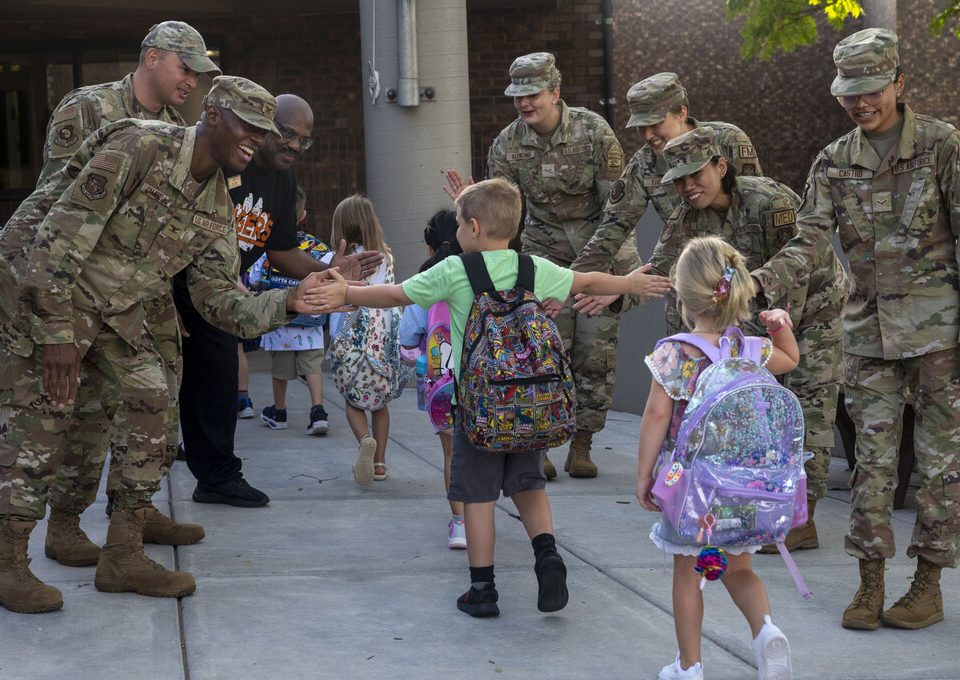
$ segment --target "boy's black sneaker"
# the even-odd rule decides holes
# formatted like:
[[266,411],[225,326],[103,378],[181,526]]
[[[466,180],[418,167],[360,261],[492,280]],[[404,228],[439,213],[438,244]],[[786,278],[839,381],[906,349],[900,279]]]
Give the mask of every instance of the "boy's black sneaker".
[[541,559],[536,562],[535,569],[539,587],[538,594],[538,609],[542,612],[552,612],[562,610],[568,604],[568,592],[566,584],[566,567],[561,557],[554,549],[543,554]]
[[498,593],[495,587],[491,584],[479,589],[471,585],[470,589],[458,598],[457,603],[458,609],[474,617],[480,618],[495,617],[499,615],[500,611],[497,604],[498,598]]
[[272,429],[281,430],[287,428],[287,414],[286,409],[277,409],[274,404],[264,408],[261,415],[261,420]]
[[306,432],[309,435],[313,435],[318,436],[327,434],[328,430],[328,416],[322,405],[318,404],[313,406],[310,411],[310,422]]

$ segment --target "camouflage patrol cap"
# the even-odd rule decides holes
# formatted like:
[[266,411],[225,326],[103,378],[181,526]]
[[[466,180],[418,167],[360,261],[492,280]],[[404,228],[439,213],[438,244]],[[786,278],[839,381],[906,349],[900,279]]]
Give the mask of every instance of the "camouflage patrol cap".
[[214,78],[212,86],[203,103],[204,108],[211,105],[231,110],[244,121],[258,128],[281,135],[274,122],[277,105],[276,100],[268,91],[252,81],[245,78],[234,76],[219,76]]
[[560,73],[555,66],[555,58],[553,54],[545,52],[536,52],[516,58],[510,67],[509,72],[511,83],[505,90],[506,96],[522,96],[535,95],[548,88],[550,83]]
[[897,35],[888,29],[872,28],[857,32],[841,40],[834,49],[833,57],[838,73],[831,86],[831,94],[835,96],[843,96],[864,94],[882,90],[896,78],[896,71],[899,64]]
[[625,127],[629,128],[639,126],[656,125],[664,120],[668,111],[679,105],[687,103],[687,94],[676,73],[664,72],[649,77],[633,85],[627,92],[627,100],[631,115]]
[[670,169],[661,180],[661,184],[666,184],[694,173],[706,166],[712,159],[721,155],[713,133],[709,128],[697,127],[690,131],[672,139],[664,146],[663,157]]
[[204,41],[199,32],[187,23],[180,21],[164,21],[152,27],[142,42],[141,47],[151,47],[175,52],[191,70],[200,73],[221,74],[220,69],[209,59]]

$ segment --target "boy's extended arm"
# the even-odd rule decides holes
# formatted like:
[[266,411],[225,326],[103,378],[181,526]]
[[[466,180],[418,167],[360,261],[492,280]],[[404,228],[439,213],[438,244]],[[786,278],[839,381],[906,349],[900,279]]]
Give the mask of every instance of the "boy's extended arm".
[[644,298],[661,297],[669,291],[670,287],[669,278],[657,275],[644,273],[640,268],[625,276],[621,276],[600,272],[574,272],[571,294],[584,293],[606,295],[620,295],[629,294]]
[[408,305],[412,303],[400,284],[380,284],[369,286],[347,286],[344,294],[345,304],[362,307],[385,308]]

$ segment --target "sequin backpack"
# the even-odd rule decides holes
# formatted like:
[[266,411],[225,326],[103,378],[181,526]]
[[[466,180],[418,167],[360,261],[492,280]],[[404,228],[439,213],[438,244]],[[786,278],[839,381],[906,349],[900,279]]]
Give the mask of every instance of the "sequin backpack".
[[665,452],[652,493],[663,511],[664,521],[670,522],[680,536],[689,540],[702,540],[705,516],[712,515],[712,543],[719,546],[782,544],[789,529],[806,521],[806,495],[803,462],[804,417],[797,396],[782,386],[760,363],[761,338],[744,336],[740,330],[730,326],[721,338],[719,348],[693,334],[677,334],[659,342],[681,341],[699,348],[712,362],[700,376],[681,423],[674,451]]
[[517,282],[511,290],[495,291],[481,253],[460,254],[475,296],[465,327],[459,378],[457,382],[457,401],[462,408],[462,427],[471,444],[482,451],[515,453],[538,451],[559,446],[566,442],[574,431],[575,390],[571,367],[559,331],[534,294],[534,263],[529,255],[519,254]]

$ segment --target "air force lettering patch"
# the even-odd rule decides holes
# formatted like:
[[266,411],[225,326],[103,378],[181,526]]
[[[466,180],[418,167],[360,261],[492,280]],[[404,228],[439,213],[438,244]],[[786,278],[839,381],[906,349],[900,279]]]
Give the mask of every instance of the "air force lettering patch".
[[231,225],[222,223],[202,216],[203,215],[195,214],[192,219],[193,224],[209,231],[224,235],[231,231]]

